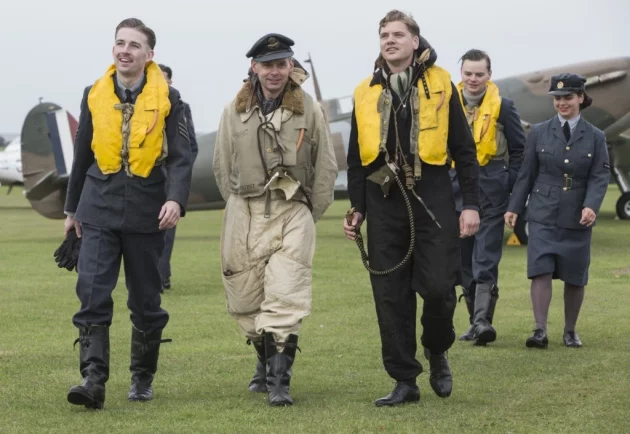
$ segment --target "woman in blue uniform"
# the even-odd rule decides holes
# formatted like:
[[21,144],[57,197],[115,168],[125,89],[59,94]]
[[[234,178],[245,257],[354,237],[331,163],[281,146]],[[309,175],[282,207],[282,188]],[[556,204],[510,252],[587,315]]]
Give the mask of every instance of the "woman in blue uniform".
[[524,160],[514,187],[505,220],[506,224],[513,229],[518,217],[524,213],[529,195],[525,218],[529,223],[528,259],[527,274],[531,281],[531,297],[536,325],[535,333],[525,341],[527,347],[546,348],[548,344],[547,331],[547,317],[552,295],[552,278],[564,281],[564,305],[565,313],[564,344],[568,347],[581,348],[582,344],[576,332],[575,327],[584,296],[584,288],[588,280],[592,229],[607,189],[610,175],[609,158],[604,133],[582,118],[581,111],[591,104],[592,100],[585,92],[585,79],[575,74],[561,74],[552,77],[549,94],[553,95],[557,116],[534,126],[528,136]]

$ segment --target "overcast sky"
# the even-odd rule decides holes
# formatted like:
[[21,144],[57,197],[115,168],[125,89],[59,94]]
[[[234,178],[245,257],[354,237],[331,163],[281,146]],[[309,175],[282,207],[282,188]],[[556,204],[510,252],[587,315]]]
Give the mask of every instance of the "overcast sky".
[[[407,0],[391,1],[361,0],[274,1],[112,0],[99,4],[84,0],[28,0],[24,1],[2,1],[0,8],[0,53],[2,57],[0,83],[0,132],[19,132],[25,116],[40,97],[63,106],[78,118],[82,90],[102,75],[112,61],[111,52],[116,24],[126,17],[138,17],[157,32],[156,61],[173,67],[173,84],[191,106],[197,130],[205,132],[216,130],[223,106],[234,98],[247,72],[249,61],[244,55],[257,39],[269,32],[283,33],[295,40],[296,58],[301,61],[312,55],[324,98],[350,95],[357,84],[371,73],[378,50],[378,22],[391,7],[412,13],[420,25],[421,32],[437,50],[439,64],[451,72],[456,83],[459,79],[457,59],[467,50],[474,47],[488,51],[493,61],[494,79],[544,68],[583,61],[630,55],[630,0],[540,0],[430,1]],[[303,87],[313,95],[312,78]]]

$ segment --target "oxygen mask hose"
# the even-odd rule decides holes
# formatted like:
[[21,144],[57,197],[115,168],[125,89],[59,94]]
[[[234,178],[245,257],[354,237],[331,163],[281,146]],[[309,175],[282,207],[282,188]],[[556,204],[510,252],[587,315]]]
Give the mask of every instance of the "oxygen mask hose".
[[[415,224],[411,204],[405,190],[399,177],[395,176],[396,181],[401,191],[408,211],[410,228],[410,242],[408,251],[404,258],[396,265],[388,269],[381,271],[372,269],[369,264],[369,258],[366,252],[362,235],[358,226],[355,231],[356,235],[355,241],[360,251],[361,257],[363,264],[370,274],[383,276],[389,274],[403,267],[410,260],[415,244]],[[352,225],[354,211],[353,207],[346,213],[346,219],[349,225]]]
[[[410,244],[406,255],[398,264],[386,270],[381,271],[372,269],[369,264],[369,257],[365,250],[364,241],[359,227],[355,229],[356,236],[355,241],[360,251],[361,257],[364,267],[368,270],[370,274],[377,275],[387,275],[403,267],[410,260],[415,244],[415,223],[411,203],[405,190],[410,190],[422,205],[435,224],[441,229],[441,226],[433,214],[428,208],[424,202],[415,191],[415,181],[413,177],[413,173],[411,168],[407,163],[403,167],[403,172],[405,176],[406,189],[403,185],[399,176],[395,176],[396,182],[402,194],[408,212],[410,228]],[[346,213],[346,220],[348,225],[352,225],[353,215],[355,210],[352,208]]]

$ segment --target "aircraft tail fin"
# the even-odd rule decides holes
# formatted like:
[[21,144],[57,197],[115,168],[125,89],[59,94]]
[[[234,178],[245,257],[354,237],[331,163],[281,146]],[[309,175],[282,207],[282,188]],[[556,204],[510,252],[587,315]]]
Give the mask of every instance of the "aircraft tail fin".
[[41,102],[30,110],[25,119],[21,133],[22,146],[21,153],[25,191],[25,195],[34,210],[49,218],[65,218],[63,210],[65,199],[65,192],[69,175],[72,167],[74,152],[74,140],[78,127],[78,123],[74,117],[58,105],[50,102]]
[[78,128],[78,124],[72,115],[62,108],[46,113],[46,117],[51,145],[57,171],[58,178],[68,177],[72,167],[74,151],[74,137]]

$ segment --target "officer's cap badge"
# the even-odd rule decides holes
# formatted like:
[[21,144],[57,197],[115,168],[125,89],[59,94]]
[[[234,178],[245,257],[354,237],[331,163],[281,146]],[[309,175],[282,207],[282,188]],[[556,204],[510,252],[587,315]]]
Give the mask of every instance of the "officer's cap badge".
[[279,44],[278,40],[274,37],[270,37],[267,42],[268,43],[268,47],[274,49],[272,48],[276,48]]

